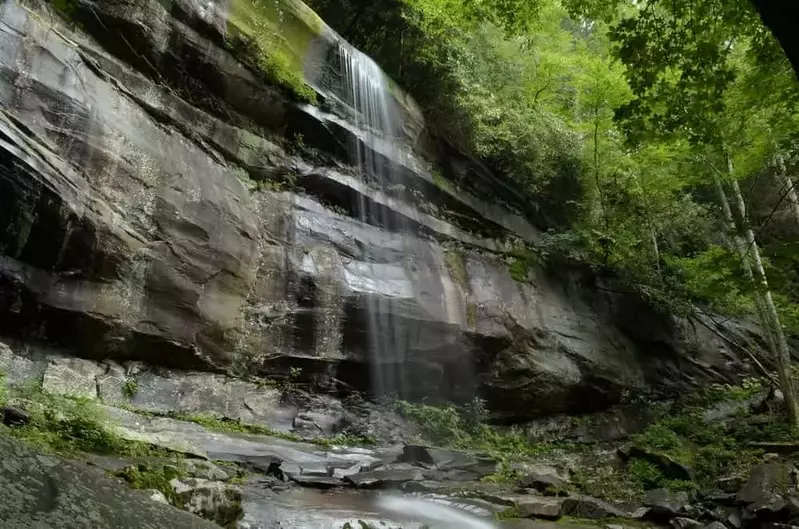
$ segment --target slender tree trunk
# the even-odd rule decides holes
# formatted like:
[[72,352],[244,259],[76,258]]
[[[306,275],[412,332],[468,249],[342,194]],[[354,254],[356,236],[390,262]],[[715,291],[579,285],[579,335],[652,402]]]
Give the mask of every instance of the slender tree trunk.
[[[720,175],[715,170],[713,171],[715,188],[717,193],[726,225],[731,238],[731,245],[738,254],[745,277],[755,286],[755,281],[750,260],[747,254],[747,249],[745,240],[739,235],[723,185]],[[761,328],[764,334],[770,355],[775,359],[778,351],[776,344],[767,315],[763,298],[759,290],[755,288],[753,293],[756,311]]]
[[798,198],[793,177],[792,177],[784,173],[784,183],[786,187],[786,191],[788,199],[791,205],[796,223],[799,225],[799,196]]
[[599,110],[595,106],[595,119],[593,135],[594,144],[593,147],[594,174],[595,182],[606,232],[603,241],[604,263],[607,266],[610,254],[610,247],[606,240],[609,232],[609,219],[606,207],[605,199],[601,184],[599,160],[599,148],[598,144],[599,130]]
[[634,173],[632,176],[641,194],[645,209],[648,228],[650,235],[653,251],[656,270],[659,277],[661,276],[661,270],[659,261],[660,259],[660,255],[656,232],[654,226],[651,215],[649,201],[647,200],[645,192],[637,176]]
[[791,207],[795,222],[799,225],[799,200],[794,184],[793,178],[787,172],[784,160],[781,154],[777,154],[777,163],[778,179],[782,180],[782,183],[785,187],[787,198]]
[[[744,234],[752,264],[756,290],[760,290],[764,311],[771,331],[770,333],[776,349],[774,350],[778,377],[785,400],[791,426],[795,430],[799,429],[799,410],[790,373],[791,365],[791,357],[786,338],[772,297],[756,240],[753,232],[747,222],[746,207],[738,183],[734,178],[730,178],[740,225],[740,233]],[[732,173],[732,163],[729,154],[727,154],[728,172]]]

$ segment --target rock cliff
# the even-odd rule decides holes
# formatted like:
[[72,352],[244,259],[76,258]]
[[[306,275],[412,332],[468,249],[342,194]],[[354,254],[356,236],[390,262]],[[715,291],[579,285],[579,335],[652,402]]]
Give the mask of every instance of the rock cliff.
[[[357,128],[348,105],[337,96],[337,35],[299,0],[261,3],[255,0],[75,0],[63,20],[37,1],[0,0],[0,332],[18,340],[55,342],[87,358],[142,361],[175,368],[272,377],[302,367],[302,377],[323,390],[368,390],[373,343],[367,336],[369,316],[391,317],[392,341],[404,344],[402,360],[393,372],[404,381],[404,397],[467,400],[479,393],[499,416],[514,420],[561,412],[584,412],[604,408],[641,393],[672,393],[745,374],[748,365],[712,329],[742,342],[756,338],[744,327],[678,319],[661,313],[612,279],[580,268],[525,261],[511,275],[512,251],[521,242],[534,245],[540,238],[528,197],[500,177],[464,156],[450,153],[443,159],[411,97],[392,84],[393,101],[403,122],[402,138],[374,138],[374,131]],[[351,145],[370,151],[377,161],[397,167],[401,184],[382,189],[351,168]],[[380,212],[375,218],[357,219],[358,203]],[[392,218],[411,228],[410,233],[394,230]],[[457,184],[440,176],[444,173],[458,175]]]

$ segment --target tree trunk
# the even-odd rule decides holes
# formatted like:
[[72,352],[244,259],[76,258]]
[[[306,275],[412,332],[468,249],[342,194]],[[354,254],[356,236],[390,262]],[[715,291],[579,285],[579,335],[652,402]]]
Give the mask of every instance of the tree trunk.
[[799,225],[799,199],[795,188],[793,179],[787,172],[784,160],[781,154],[777,154],[777,164],[778,180],[781,180],[785,188],[785,192],[794,217],[795,222]]
[[660,255],[656,231],[651,217],[649,201],[647,200],[645,192],[637,176],[633,173],[632,177],[635,182],[638,189],[641,194],[645,209],[648,228],[650,235],[653,250],[655,267],[659,278],[661,276]]
[[791,205],[795,221],[799,226],[799,199],[795,188],[794,181],[792,177],[784,173],[784,183],[786,187],[786,191],[788,199]]
[[[797,406],[796,395],[793,389],[793,382],[790,374],[791,358],[785,335],[769,288],[767,279],[760,255],[758,246],[753,233],[747,221],[745,204],[737,181],[731,177],[731,185],[740,223],[740,233],[744,234],[752,264],[756,290],[760,291],[770,333],[765,328],[765,332],[771,334],[775,347],[775,358],[778,376],[788,412],[791,427],[795,430],[799,429],[799,410]],[[729,155],[727,155],[728,167],[729,172],[732,173],[732,164]]]
[[[722,209],[724,220],[731,238],[731,246],[737,251],[745,277],[755,286],[755,281],[750,260],[747,254],[746,241],[739,235],[723,185],[720,175],[712,165],[713,170],[714,184]],[[757,316],[767,344],[770,356],[775,359],[778,351],[767,315],[763,298],[759,290],[755,288],[753,293]]]

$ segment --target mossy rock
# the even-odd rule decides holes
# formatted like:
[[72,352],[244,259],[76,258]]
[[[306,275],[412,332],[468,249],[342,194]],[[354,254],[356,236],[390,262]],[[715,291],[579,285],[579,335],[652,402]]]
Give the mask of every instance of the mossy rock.
[[260,1],[256,0],[233,0],[228,14],[226,38],[229,47],[239,59],[265,78],[266,82],[277,85],[286,90],[298,100],[312,102],[316,101],[316,93],[305,81],[304,71],[305,63],[311,43],[323,33],[327,26],[315,12],[299,0]]

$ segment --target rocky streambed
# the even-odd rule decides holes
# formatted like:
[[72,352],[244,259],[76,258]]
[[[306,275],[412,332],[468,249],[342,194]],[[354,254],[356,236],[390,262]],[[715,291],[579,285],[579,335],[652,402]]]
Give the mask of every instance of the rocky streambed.
[[[135,362],[125,367],[65,357],[44,349],[19,355],[6,346],[0,348],[0,367],[9,385],[35,386],[45,394],[86,403],[103,413],[108,429],[125,442],[158,448],[157,453],[115,455],[71,454],[69,462],[13,439],[24,413],[15,414],[0,434],[0,443],[7,445],[0,477],[0,492],[11,499],[3,504],[3,519],[14,521],[9,527],[36,527],[43,520],[55,527],[192,527],[218,526],[254,529],[291,528],[482,528],[519,527],[546,528],[554,523],[578,526],[625,527],[725,528],[781,527],[799,516],[791,443],[764,445],[760,464],[702,488],[693,483],[694,470],[669,456],[626,444],[629,434],[615,415],[598,424],[589,437],[584,419],[571,439],[594,439],[578,445],[564,444],[560,451],[523,454],[453,450],[419,443],[412,424],[379,406],[331,400],[287,400],[284,395],[297,393],[295,388],[266,386],[216,375],[159,370]],[[603,473],[621,468],[633,461],[646,461],[687,491],[652,488],[643,496],[620,497]],[[750,398],[717,404],[706,410],[700,419],[714,426],[755,408],[778,405],[759,392]],[[141,522],[119,521],[129,507],[141,511]],[[6,404],[20,408],[42,405],[12,396]],[[66,520],[73,508],[86,513],[86,519]],[[356,446],[358,440],[373,444]]]

